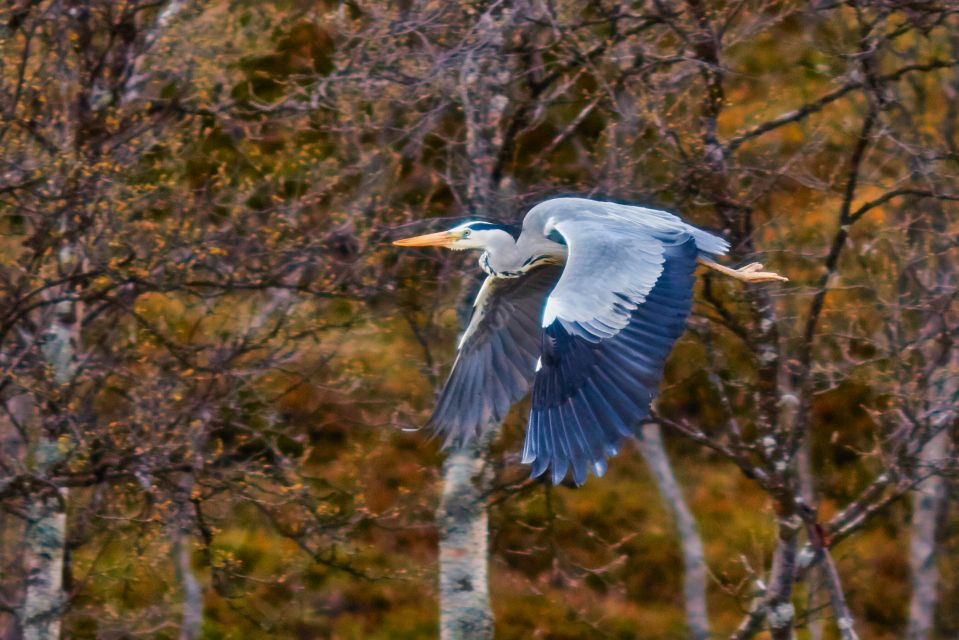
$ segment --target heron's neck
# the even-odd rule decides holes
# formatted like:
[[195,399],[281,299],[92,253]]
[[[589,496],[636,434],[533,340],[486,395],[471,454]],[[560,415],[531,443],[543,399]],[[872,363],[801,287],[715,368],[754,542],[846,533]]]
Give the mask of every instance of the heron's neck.
[[507,278],[520,276],[530,269],[546,262],[555,264],[564,262],[566,254],[565,247],[548,241],[544,242],[543,246],[532,246],[528,240],[521,236],[518,242],[507,234],[507,238],[497,238],[495,242],[488,244],[479,261],[481,268],[490,275]]
[[489,244],[479,259],[480,266],[487,274],[499,277],[517,277],[523,274],[523,260],[518,249],[517,244],[511,237],[507,239],[499,239],[494,243]]

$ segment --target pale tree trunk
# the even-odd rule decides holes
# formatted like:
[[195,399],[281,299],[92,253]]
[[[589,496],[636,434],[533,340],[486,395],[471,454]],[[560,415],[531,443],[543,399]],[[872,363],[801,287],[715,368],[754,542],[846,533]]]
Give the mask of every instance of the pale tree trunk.
[[[178,640],[192,640],[199,637],[202,628],[203,606],[203,592],[192,565],[191,542],[193,527],[193,520],[190,513],[191,505],[191,496],[195,482],[193,472],[187,472],[181,477],[173,501],[173,510],[167,521],[167,531],[172,544],[171,554],[175,573],[183,599],[181,618]],[[149,494],[154,491],[152,480],[146,473],[137,472],[136,477],[142,489]],[[197,448],[198,442],[194,436],[193,441],[194,461],[202,455],[202,449]]]
[[954,348],[948,357],[938,380],[931,388],[930,407],[940,409],[931,420],[930,427],[935,434],[919,453],[920,473],[932,473],[930,477],[920,484],[915,495],[911,523],[909,558],[912,586],[907,632],[908,640],[925,640],[930,637],[934,628],[936,608],[938,599],[939,576],[937,564],[937,526],[946,503],[947,493],[946,480],[934,470],[949,460],[950,454],[949,427],[957,418],[956,403],[959,392],[959,349]]
[[[812,468],[812,439],[808,437],[803,439],[796,454],[796,472],[799,482],[799,495],[807,505],[814,506],[816,502],[816,486]],[[780,401],[780,424],[786,425],[792,424],[796,417],[796,412],[799,403],[792,388],[788,382],[788,376],[783,375],[779,385],[786,390]],[[807,581],[809,592],[807,598],[807,611],[814,611],[817,607],[817,600],[823,585],[823,580],[818,566],[810,569]],[[822,616],[817,614],[806,622],[806,632],[809,640],[822,640],[824,626]],[[828,554],[828,549],[823,551]]]
[[185,531],[178,529],[173,534],[173,552],[177,576],[180,583],[184,599],[180,631],[178,636],[179,640],[192,640],[199,637],[202,625],[203,605],[203,597],[201,588],[192,567],[191,541],[190,530]]
[[488,540],[488,522],[486,492],[491,474],[484,461],[487,440],[452,453],[444,463],[444,490],[437,514],[437,519],[440,532],[440,637],[445,640],[461,638],[492,638],[493,620],[490,603],[487,575]]
[[688,636],[696,640],[704,640],[711,636],[707,608],[706,589],[707,575],[702,541],[693,515],[672,470],[662,439],[660,426],[654,422],[643,426],[638,442],[639,449],[656,483],[664,503],[674,519],[680,538],[680,544],[684,562],[684,597]]
[[[443,496],[437,514],[439,536],[440,637],[446,640],[462,638],[492,638],[493,617],[490,605],[488,578],[488,519],[486,498],[492,477],[484,464],[488,447],[498,425],[491,425],[489,434],[462,450],[452,452],[443,467]],[[497,189],[494,171],[503,143],[503,116],[508,103],[507,93],[510,71],[504,45],[517,13],[518,2],[496,2],[480,16],[470,37],[472,41],[460,70],[459,95],[462,103],[466,128],[466,178],[465,205],[472,212],[495,217]]]
[[173,521],[170,527],[173,557],[177,577],[182,593],[183,601],[181,623],[178,640],[193,640],[200,637],[203,617],[203,593],[199,582],[193,569],[191,548],[193,520],[189,512],[192,505],[190,500],[194,485],[193,473],[186,473],[181,479]]
[[[66,536],[66,511],[67,489],[61,488],[57,490],[46,490],[31,501],[26,517],[24,561],[27,572],[26,587],[20,617],[24,640],[48,640],[60,637],[61,616],[64,605],[63,576]],[[65,300],[55,304],[53,316],[43,341],[42,352],[53,373],[53,380],[60,385],[65,385],[72,380],[76,367],[76,349],[79,331],[76,302]],[[51,424],[43,425],[38,418],[34,431],[40,433],[32,455],[32,471],[41,478],[65,458],[68,443],[60,440],[68,435],[61,432],[61,421],[58,415]],[[72,249],[68,247],[61,250],[60,261],[63,266],[72,263]],[[65,288],[56,295],[69,296],[70,291]]]
[[[24,640],[47,640],[59,638],[61,617],[64,600],[62,585],[66,528],[66,515],[64,507],[67,496],[66,489],[60,489],[59,493],[36,498],[31,504],[27,515],[24,552],[27,571],[27,582],[21,617]],[[42,473],[42,469],[58,462],[62,457],[56,440],[45,439],[37,447],[35,454],[35,471]]]
[[[933,630],[938,597],[937,538],[936,534],[937,524],[945,502],[947,490],[945,479],[938,475],[934,475],[921,484],[914,496],[910,538],[909,556],[912,584],[912,591],[909,610],[907,638],[911,640],[925,640],[930,637]],[[942,432],[933,438],[922,450],[920,458],[923,465],[935,464],[945,459],[948,449],[948,433]]]
[[751,606],[750,612],[730,637],[730,640],[744,640],[755,637],[761,630],[763,621],[768,621],[770,637],[776,640],[793,640],[795,636],[794,624],[795,620],[795,608],[791,601],[792,587],[797,561],[797,538],[802,526],[802,520],[795,514],[782,514],[777,517],[777,539],[767,584],[757,580],[757,589],[758,593]]
[[798,516],[791,514],[777,517],[778,536],[770,573],[766,615],[771,637],[775,640],[791,640],[795,638],[795,608],[791,601],[793,577],[795,573],[797,554],[797,537],[802,524]]
[[[193,526],[193,519],[190,512],[192,506],[191,497],[195,483],[193,472],[188,472],[183,474],[178,484],[178,489],[174,496],[173,511],[168,520],[167,529],[172,545],[172,557],[176,578],[179,585],[183,600],[178,640],[193,640],[199,637],[202,629],[203,611],[203,591],[192,565],[191,545]],[[145,474],[137,477],[146,492],[152,491],[151,481]],[[202,455],[202,449],[197,447],[201,444],[194,435],[193,441],[194,461]]]
[[[806,504],[811,506],[816,504],[815,485],[813,477],[811,443],[810,438],[805,438],[801,445],[796,457],[796,462],[799,484],[800,496]],[[815,567],[810,570],[807,578],[808,588],[808,603],[807,610],[812,611],[816,609],[816,603],[822,584],[819,567]],[[807,628],[808,640],[822,640],[824,624],[821,616],[817,615],[807,621]]]
[[[927,390],[926,407],[929,439],[918,452],[919,474],[930,476],[917,486],[913,501],[909,553],[912,587],[906,636],[910,640],[925,640],[933,635],[939,587],[939,574],[937,564],[937,531],[941,513],[946,505],[948,486],[939,471],[949,461],[951,452],[950,429],[959,415],[959,348],[948,337],[954,330],[945,319],[947,315],[935,308],[928,308],[923,334],[933,337],[923,350],[926,358],[935,369]],[[950,243],[941,239],[950,237],[943,211],[939,210],[930,227],[931,247],[921,246],[917,249],[928,261],[917,275],[929,291],[955,292],[957,285],[956,270],[947,253]],[[959,89],[958,78],[952,82]],[[943,256],[937,260],[930,256]]]

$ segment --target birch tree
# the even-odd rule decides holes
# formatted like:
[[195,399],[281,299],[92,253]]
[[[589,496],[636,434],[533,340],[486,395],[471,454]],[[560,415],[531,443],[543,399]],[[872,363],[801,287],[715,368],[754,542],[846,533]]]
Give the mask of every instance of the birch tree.
[[[484,441],[474,441],[465,449],[452,452],[444,464],[442,498],[436,515],[439,529],[440,637],[445,639],[464,638],[491,638],[493,634],[493,617],[490,602],[488,578],[488,528],[487,501],[491,480],[486,453],[496,425],[490,425],[491,431]],[[458,96],[465,122],[465,184],[464,204],[467,211],[494,217],[502,216],[496,171],[504,140],[504,114],[508,107],[512,70],[507,50],[517,23],[524,18],[525,2],[490,3],[467,32],[458,82]]]
[[[66,506],[68,491],[65,487],[44,491],[30,504],[24,529],[25,549],[24,562],[27,574],[21,617],[23,637],[29,640],[39,640],[60,637],[62,611],[66,604],[62,586],[67,525]],[[70,286],[51,290],[51,298],[60,300],[52,305],[52,316],[41,340],[41,350],[52,373],[53,383],[63,388],[72,382],[76,372],[79,338],[77,315],[79,309]],[[37,438],[33,453],[33,472],[42,477],[48,474],[63,460],[70,441],[68,424],[55,413],[41,422],[32,420],[25,425]],[[59,250],[57,279],[66,278],[78,268],[74,247],[68,244]]]

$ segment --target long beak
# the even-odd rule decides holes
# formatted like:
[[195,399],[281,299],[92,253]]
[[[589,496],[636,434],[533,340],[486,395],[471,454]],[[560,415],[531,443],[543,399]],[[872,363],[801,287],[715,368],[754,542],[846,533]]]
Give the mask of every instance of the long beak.
[[423,235],[394,241],[393,244],[399,246],[449,246],[457,239],[456,235],[448,231],[441,232]]

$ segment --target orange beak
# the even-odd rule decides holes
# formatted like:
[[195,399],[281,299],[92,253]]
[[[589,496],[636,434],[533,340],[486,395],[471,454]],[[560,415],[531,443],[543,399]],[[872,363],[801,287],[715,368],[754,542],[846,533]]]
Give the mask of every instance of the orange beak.
[[423,235],[394,241],[393,244],[399,246],[409,246],[413,247],[428,246],[436,246],[449,247],[459,236],[448,231],[441,232]]

